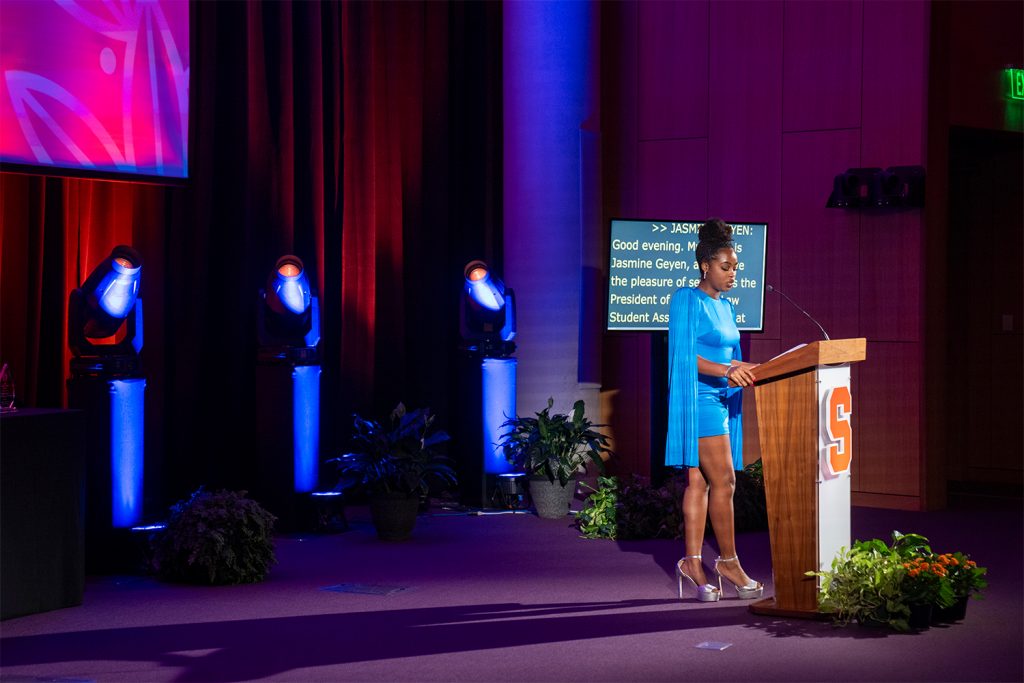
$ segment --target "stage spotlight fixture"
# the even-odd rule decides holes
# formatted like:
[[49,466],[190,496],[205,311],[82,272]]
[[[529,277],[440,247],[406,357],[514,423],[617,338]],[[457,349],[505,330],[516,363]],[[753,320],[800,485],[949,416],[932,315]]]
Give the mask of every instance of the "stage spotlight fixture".
[[[71,292],[68,307],[68,337],[70,349],[75,357],[72,367],[73,372],[123,376],[131,375],[137,368],[137,356],[142,346],[142,302],[138,295],[143,261],[137,251],[128,246],[120,245],[114,248],[109,256],[95,268],[82,285]],[[106,360],[97,366],[96,359]],[[93,359],[78,362],[79,359]]]
[[265,288],[259,290],[257,370],[257,421],[261,425],[262,435],[255,465],[258,481],[257,492],[285,526],[296,523],[295,494],[308,495],[314,491],[319,480],[320,388],[321,368],[319,358],[320,325],[318,301],[301,257],[289,254],[278,258],[267,278]]
[[259,327],[258,333],[261,359],[267,357],[278,357],[283,360],[308,362],[316,360],[316,351],[320,336],[318,302],[312,291],[302,260],[295,255],[285,255],[278,259],[273,270],[268,277],[265,289],[260,290],[261,303],[258,309]]
[[[67,383],[69,407],[86,411],[89,434],[87,442],[87,512],[86,529],[87,547],[94,549],[109,545],[112,554],[116,554],[118,543],[110,534],[112,529],[127,529],[142,521],[145,430],[145,379],[142,375],[139,354],[143,345],[142,299],[139,295],[143,258],[130,246],[119,245],[93,270],[80,287],[71,291],[68,304],[68,344],[73,356],[70,363],[70,377]],[[103,554],[93,552],[91,562]]]
[[298,257],[288,255],[279,259],[274,270],[268,278],[267,293],[267,305],[276,313],[283,316],[290,316],[301,319],[306,316],[311,302],[311,295],[309,283],[302,262]]
[[468,263],[464,269],[465,282],[460,310],[460,332],[464,349],[486,358],[502,358],[510,356],[515,351],[516,321],[514,292],[503,283],[490,269],[484,261],[475,260]]
[[516,317],[514,292],[481,260],[472,260],[463,269],[464,280],[460,306],[460,382],[466,402],[466,409],[459,427],[459,441],[467,446],[460,456],[459,473],[462,503],[474,506],[484,506],[497,487],[496,477],[510,472],[512,468],[498,446],[507,428],[503,426],[508,418],[516,414],[516,389],[517,361],[513,356],[516,349]]

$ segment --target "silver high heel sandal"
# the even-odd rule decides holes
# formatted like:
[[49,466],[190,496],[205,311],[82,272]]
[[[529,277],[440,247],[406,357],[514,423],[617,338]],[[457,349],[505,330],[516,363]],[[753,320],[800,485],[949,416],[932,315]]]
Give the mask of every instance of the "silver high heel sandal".
[[[736,590],[739,599],[756,599],[761,597],[763,593],[763,584],[752,579],[750,583],[743,586],[736,584],[726,577],[726,581],[733,585]],[[719,563],[726,562],[737,561],[739,557],[735,555],[729,558],[723,558],[719,557],[715,559],[715,571],[718,576],[719,584],[719,589],[722,590],[722,580],[723,576],[718,568]]]
[[683,566],[684,561],[688,559],[701,559],[701,555],[685,556],[677,562],[676,571],[678,581],[679,599],[683,599],[683,578],[686,578],[696,590],[696,596],[698,601],[707,602],[718,601],[721,596],[721,588],[707,583],[700,585],[690,576],[684,571]]

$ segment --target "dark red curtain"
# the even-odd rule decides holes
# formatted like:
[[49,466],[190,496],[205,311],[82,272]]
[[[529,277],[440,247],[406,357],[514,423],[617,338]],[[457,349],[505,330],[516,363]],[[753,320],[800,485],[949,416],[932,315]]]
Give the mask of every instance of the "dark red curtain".
[[400,399],[411,405],[430,405],[446,420],[459,410],[454,380],[461,267],[470,259],[500,257],[500,41],[500,6],[496,3],[266,3],[193,3],[191,178],[185,187],[0,174],[0,358],[14,367],[21,406],[66,406],[67,349],[66,310],[68,295],[118,243],[132,244],[143,255],[144,346],[141,359],[147,380],[146,435],[146,507],[159,508],[201,484],[245,487],[262,426],[254,424],[257,294],[278,257],[289,252],[302,257],[316,287],[322,312],[322,455],[326,459],[345,437],[352,410],[381,416]]

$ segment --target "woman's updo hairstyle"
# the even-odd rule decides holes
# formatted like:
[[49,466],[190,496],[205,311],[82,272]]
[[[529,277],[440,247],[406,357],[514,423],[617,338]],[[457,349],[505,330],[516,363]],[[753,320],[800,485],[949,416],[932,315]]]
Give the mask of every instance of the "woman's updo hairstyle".
[[710,261],[720,249],[735,247],[732,237],[732,227],[719,218],[711,218],[699,228],[699,242],[695,251],[696,261],[700,264]]

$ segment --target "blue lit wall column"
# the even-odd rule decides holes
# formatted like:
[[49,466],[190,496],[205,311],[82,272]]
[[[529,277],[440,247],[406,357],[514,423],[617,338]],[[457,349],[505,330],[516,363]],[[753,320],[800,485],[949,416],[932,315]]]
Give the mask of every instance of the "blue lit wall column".
[[581,305],[581,276],[586,265],[584,251],[601,238],[600,225],[584,219],[587,202],[594,200],[582,179],[596,176],[584,163],[596,165],[598,155],[583,152],[583,131],[598,131],[598,2],[506,2],[503,7],[504,280],[516,290],[518,310],[518,409],[523,415],[539,411],[553,395],[557,410],[568,410],[575,399],[584,397],[589,415],[598,416],[596,384],[580,385],[581,336],[581,326],[591,307]]

